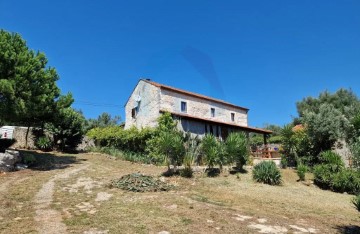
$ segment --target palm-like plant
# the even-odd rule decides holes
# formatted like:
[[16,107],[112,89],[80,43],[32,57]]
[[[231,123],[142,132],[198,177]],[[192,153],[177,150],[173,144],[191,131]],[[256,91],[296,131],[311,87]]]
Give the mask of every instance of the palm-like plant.
[[168,131],[164,132],[161,132],[158,141],[158,147],[159,151],[164,158],[164,160],[168,167],[169,172],[170,170],[170,165],[172,165],[177,166],[182,160],[184,154],[185,148],[184,149],[183,139],[179,133],[174,131]]
[[245,134],[241,132],[232,132],[228,137],[225,142],[226,150],[227,153],[231,162],[235,162],[238,170],[241,170],[243,166],[246,162],[248,159],[249,153],[248,146],[248,142],[247,138]]

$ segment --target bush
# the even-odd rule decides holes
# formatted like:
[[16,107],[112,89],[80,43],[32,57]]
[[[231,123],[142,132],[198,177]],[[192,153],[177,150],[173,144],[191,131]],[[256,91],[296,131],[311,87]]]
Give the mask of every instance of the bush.
[[46,136],[42,136],[38,138],[35,143],[35,146],[39,149],[43,151],[47,151],[52,149],[52,141]]
[[360,212],[360,195],[355,196],[352,200],[352,202],[356,209]]
[[264,161],[254,166],[253,173],[253,179],[257,182],[263,183],[271,185],[278,185],[282,183],[282,177],[280,171],[277,167],[275,163],[272,161]]
[[303,164],[299,164],[297,167],[297,174],[299,178],[300,181],[305,181],[305,177],[307,170],[308,172],[308,168],[307,166]]
[[352,194],[356,194],[360,192],[360,177],[359,173],[350,169],[343,169],[339,171],[334,165],[328,164],[323,165],[319,165],[315,166],[314,171],[314,183],[321,188],[325,189],[329,189],[336,192],[346,192]]
[[342,170],[345,166],[345,165],[340,155],[334,152],[330,151],[324,151],[319,154],[319,160],[320,164],[323,164],[332,165],[332,169],[334,172]]
[[288,162],[286,157],[283,153],[281,156],[281,167],[284,169],[286,169],[288,165]]
[[242,170],[243,165],[245,165],[247,161],[249,156],[248,143],[246,135],[242,132],[233,132],[228,136],[225,142],[226,152],[226,153],[230,160],[230,162],[235,162],[237,170]]

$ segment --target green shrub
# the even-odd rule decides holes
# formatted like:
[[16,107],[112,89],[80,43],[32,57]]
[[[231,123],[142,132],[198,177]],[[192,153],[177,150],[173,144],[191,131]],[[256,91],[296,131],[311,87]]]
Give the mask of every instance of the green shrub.
[[360,195],[355,196],[352,200],[352,202],[356,209],[360,212]]
[[52,149],[52,141],[46,136],[42,136],[38,138],[35,143],[35,146],[39,149],[43,151],[47,151]]
[[320,187],[320,188],[327,189],[331,189],[331,181],[333,180],[333,176],[335,172],[333,171],[333,167],[330,165],[324,164],[322,165],[317,165],[315,166],[313,171],[314,175],[314,183]]
[[297,174],[299,178],[300,181],[305,181],[305,177],[307,170],[308,172],[308,168],[307,166],[303,164],[299,164],[297,167]]
[[335,172],[342,170],[345,166],[345,165],[340,155],[334,152],[330,151],[324,151],[319,154],[319,160],[320,164],[324,164],[331,165],[332,168],[331,169]]
[[235,162],[238,170],[242,170],[243,165],[245,165],[249,157],[249,152],[248,141],[246,135],[242,132],[232,132],[227,138],[225,142],[226,149],[226,153],[230,161],[231,162]]
[[264,161],[254,166],[253,173],[253,179],[257,182],[263,183],[271,185],[278,185],[282,183],[282,177],[280,171],[277,167],[275,163],[272,161]]
[[350,169],[346,169],[333,175],[331,183],[331,188],[333,191],[340,192],[345,192],[353,194],[356,194],[360,192],[360,178],[358,173]]
[[288,162],[286,157],[283,153],[281,156],[281,167],[284,169],[286,169],[288,165]]
[[36,159],[34,155],[30,153],[23,152],[21,153],[22,155],[22,162],[27,165],[30,166],[34,165],[36,163]]

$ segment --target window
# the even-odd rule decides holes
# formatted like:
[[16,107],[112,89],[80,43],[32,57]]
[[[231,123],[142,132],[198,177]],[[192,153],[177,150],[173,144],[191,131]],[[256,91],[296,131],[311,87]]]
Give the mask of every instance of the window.
[[183,101],[181,103],[181,112],[182,112],[186,113],[187,111],[187,103]]
[[211,108],[211,117],[215,117],[215,108]]
[[234,123],[235,119],[235,113],[231,113],[231,121],[233,121]]
[[132,110],[131,114],[132,116],[132,118],[136,118],[138,111],[138,107],[134,107]]

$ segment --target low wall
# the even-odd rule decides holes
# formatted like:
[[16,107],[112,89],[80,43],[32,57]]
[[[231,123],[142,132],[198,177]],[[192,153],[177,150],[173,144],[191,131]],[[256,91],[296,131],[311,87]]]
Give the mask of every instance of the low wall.
[[263,161],[272,161],[278,166],[276,167],[281,167],[281,158],[253,158],[253,164],[254,166],[258,164]]
[[[21,149],[26,148],[26,137],[27,127],[18,127],[16,126],[13,133],[13,137],[16,141],[11,147],[11,148],[18,149],[18,148]],[[30,127],[29,132],[27,139],[28,140],[27,147],[27,148],[31,149],[35,149],[35,137],[32,132],[32,127],[31,129]]]

